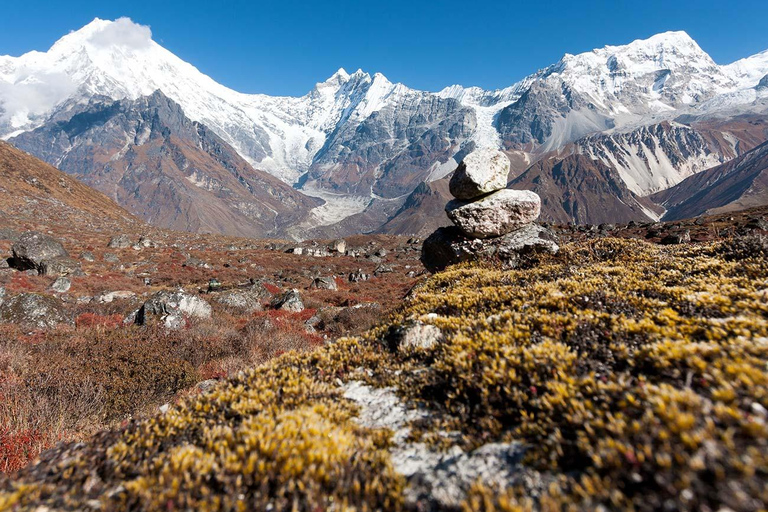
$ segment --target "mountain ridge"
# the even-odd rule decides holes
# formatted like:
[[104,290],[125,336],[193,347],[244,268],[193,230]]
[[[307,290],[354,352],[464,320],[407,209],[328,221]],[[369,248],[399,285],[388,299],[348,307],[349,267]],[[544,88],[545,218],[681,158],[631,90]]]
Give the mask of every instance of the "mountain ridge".
[[768,50],[726,65],[718,65],[685,31],[667,32],[621,45],[612,45],[579,54],[569,54],[506,88],[491,91],[454,85],[437,92],[420,91],[388,80],[382,73],[348,72],[342,68],[301,97],[242,94],[220,84],[153,41],[150,29],[123,18],[113,21],[97,20],[57,41],[48,52],[31,52],[18,57],[0,57],[0,133],[5,139],[71,116],[72,109],[97,97],[137,100],[158,90],[180,105],[186,117],[209,128],[249,163],[307,194],[322,199],[324,205],[312,207],[302,230],[326,229],[341,234],[355,227],[354,217],[364,215],[371,230],[389,217],[421,183],[437,181],[452,171],[464,155],[476,147],[499,147],[507,153],[519,174],[550,153],[577,150],[615,169],[632,192],[644,196],[677,184],[689,175],[743,153],[739,139],[726,131],[706,137],[685,128],[692,140],[675,139],[668,145],[643,129],[688,118],[700,121],[744,115],[768,116],[768,87],[759,86],[768,74]]

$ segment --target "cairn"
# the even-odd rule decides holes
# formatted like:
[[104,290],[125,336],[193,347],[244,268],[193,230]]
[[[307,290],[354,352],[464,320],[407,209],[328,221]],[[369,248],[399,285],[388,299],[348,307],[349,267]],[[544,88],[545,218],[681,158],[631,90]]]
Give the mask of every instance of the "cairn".
[[449,184],[450,193],[456,198],[446,205],[446,213],[455,226],[437,229],[424,243],[422,250],[422,262],[431,271],[441,270],[447,266],[459,262],[479,259],[498,260],[507,268],[517,267],[521,253],[530,252],[543,252],[556,253],[559,249],[551,232],[535,223],[541,212],[541,199],[533,191],[505,189],[511,164],[506,155],[500,151],[492,149],[479,149],[467,155],[454,172]]

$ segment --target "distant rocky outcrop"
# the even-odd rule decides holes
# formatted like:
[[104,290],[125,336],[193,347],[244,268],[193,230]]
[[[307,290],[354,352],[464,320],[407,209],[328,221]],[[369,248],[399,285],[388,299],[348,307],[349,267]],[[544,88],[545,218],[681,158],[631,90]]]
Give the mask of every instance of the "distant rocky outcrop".
[[444,209],[455,226],[439,228],[425,240],[422,250],[422,262],[429,270],[438,271],[449,265],[465,261],[484,259],[500,261],[505,267],[512,268],[518,265],[520,255],[527,252],[545,252],[556,253],[559,249],[552,234],[545,229],[534,224],[540,213],[541,203],[539,196],[535,192],[504,189],[499,176],[510,168],[507,158],[502,152],[483,149],[468,155],[452,176],[450,189],[462,197],[449,202]]
[[[31,153],[73,175],[86,184],[111,196],[117,203],[156,226],[195,232],[213,232],[238,236],[259,237],[283,235],[285,228],[303,219],[311,208],[321,204],[320,200],[308,197],[276,178],[251,166],[229,145],[206,126],[190,120],[179,105],[158,91],[151,95],[134,100],[118,101],[97,97],[84,104],[76,103],[68,106],[54,119],[40,128],[17,136],[12,141],[15,146]],[[118,236],[112,248],[127,247],[124,240]]]

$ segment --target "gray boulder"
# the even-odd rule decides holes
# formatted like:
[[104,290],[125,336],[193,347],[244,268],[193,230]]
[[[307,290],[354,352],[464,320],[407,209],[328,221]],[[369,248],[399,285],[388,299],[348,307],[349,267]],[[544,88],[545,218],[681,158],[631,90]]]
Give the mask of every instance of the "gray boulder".
[[111,303],[117,300],[125,300],[132,299],[136,297],[136,293],[128,290],[116,290],[118,291],[103,292],[98,295],[95,299],[97,303]]
[[428,350],[433,348],[443,341],[444,337],[442,331],[436,326],[419,322],[413,322],[407,325],[399,327],[389,334],[388,337],[392,349],[399,351],[418,350]]
[[198,297],[182,291],[159,291],[143,304],[136,315],[135,322],[140,325],[146,325],[154,318],[160,319],[167,329],[178,329],[184,326],[186,319],[193,318],[206,319],[211,317],[212,311],[210,304]]
[[379,276],[383,274],[390,273],[394,272],[394,269],[392,265],[384,264],[380,264],[374,271],[374,276],[378,277]]
[[428,270],[435,272],[442,270],[448,266],[467,261],[476,261],[481,260],[500,263],[504,268],[510,269],[518,266],[522,257],[532,254],[541,253],[556,254],[559,250],[554,233],[538,224],[530,224],[525,226],[500,237],[484,240],[467,237],[455,226],[440,228],[425,240],[422,249],[421,261]]
[[42,261],[38,268],[40,275],[61,276],[75,276],[83,274],[80,265],[78,261],[68,257],[60,257]]
[[362,269],[358,269],[358,271],[350,273],[348,277],[349,282],[356,283],[366,281],[370,279],[370,275],[362,271]]
[[81,259],[88,262],[93,262],[95,261],[95,257],[93,253],[89,251],[85,251],[80,254],[80,259]]
[[49,329],[54,328],[60,324],[73,324],[72,316],[66,310],[60,301],[50,296],[31,293],[22,293],[9,298],[0,305],[0,321],[19,325],[27,329]]
[[274,298],[271,304],[273,308],[293,312],[299,312],[304,311],[305,307],[298,290],[293,289],[287,291],[283,294]]
[[108,248],[117,249],[124,249],[132,246],[133,243],[128,235],[124,234],[120,234],[111,238],[107,245]]
[[337,290],[338,288],[336,281],[333,277],[319,277],[314,279],[310,286],[310,288],[316,289]]
[[49,236],[35,231],[28,231],[21,234],[18,239],[12,246],[12,266],[17,269],[22,270],[35,269],[42,274],[46,273],[41,268],[44,262],[60,258],[68,258],[69,255],[60,242]]
[[245,312],[261,311],[263,309],[261,301],[264,296],[255,288],[248,288],[246,289],[238,289],[228,290],[218,293],[212,295],[212,300],[227,307]]
[[11,242],[15,242],[20,238],[20,234],[14,230],[10,228],[0,228],[0,240],[10,240]]
[[57,278],[52,284],[50,288],[53,291],[59,293],[66,293],[71,287],[71,280],[68,278],[63,276]]
[[345,254],[347,249],[347,245],[345,240],[341,239],[337,239],[331,243],[329,248],[334,251],[340,254]]
[[476,238],[486,238],[502,236],[518,228],[535,221],[540,215],[541,201],[538,195],[531,191],[524,191],[504,189],[485,196],[478,200],[471,202],[456,200],[450,201],[446,206],[446,213],[451,220],[465,235]]
[[510,169],[510,161],[504,153],[495,149],[483,148],[472,152],[465,157],[454,172],[449,184],[450,193],[456,198],[462,200],[471,200],[506,187],[508,177]]

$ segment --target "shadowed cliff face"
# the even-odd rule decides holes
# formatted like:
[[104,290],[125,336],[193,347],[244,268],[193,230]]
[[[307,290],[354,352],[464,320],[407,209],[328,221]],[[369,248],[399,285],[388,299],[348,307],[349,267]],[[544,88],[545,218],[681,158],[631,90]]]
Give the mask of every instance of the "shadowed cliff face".
[[98,100],[84,106],[74,106],[75,114],[14,138],[12,143],[22,149],[39,156],[89,185],[103,192],[133,213],[157,226],[196,232],[209,232],[258,237],[280,235],[285,227],[299,221],[319,201],[307,197],[268,174],[254,169],[220,138],[203,125],[189,120],[178,105],[157,91],[150,96],[133,101],[114,102]]
[[717,213],[740,210],[766,204],[768,200],[768,142],[733,160],[690,177],[674,187],[651,196],[654,201],[664,205],[667,210],[664,220],[676,220],[693,217],[707,213]]
[[563,159],[546,158],[533,165],[524,173],[510,183],[510,188],[524,190],[534,190],[542,199],[542,219],[546,221],[565,223],[598,223],[627,222],[631,220],[648,221],[656,212],[653,203],[632,193],[625,185],[616,171],[600,162],[581,155],[571,155]]

